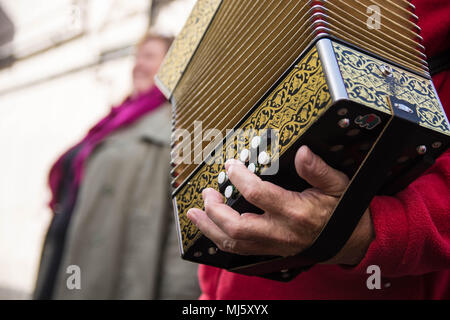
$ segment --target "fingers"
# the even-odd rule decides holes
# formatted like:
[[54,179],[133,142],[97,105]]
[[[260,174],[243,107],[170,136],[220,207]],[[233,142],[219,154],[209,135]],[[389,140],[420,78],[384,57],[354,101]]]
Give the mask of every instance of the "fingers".
[[263,210],[273,213],[282,212],[286,203],[290,201],[291,193],[274,184],[262,180],[256,175],[249,171],[243,163],[237,160],[228,160],[225,165],[228,177],[233,184],[239,191],[244,198],[249,202]]
[[327,165],[320,157],[315,154],[306,146],[302,146],[298,151],[295,158],[295,166],[298,174],[310,184],[324,193],[331,196],[340,196],[345,190],[349,181],[347,176],[343,173]]
[[228,237],[212,220],[208,218],[204,211],[196,208],[191,208],[187,213],[187,217],[204,233],[206,237],[210,239],[217,244],[221,243]]
[[205,212],[199,209],[190,209],[187,214],[189,219],[198,227],[205,236],[215,243],[220,250],[231,253],[235,253],[243,255],[257,255],[261,254],[272,255],[280,255],[280,248],[274,243],[267,245],[264,241],[243,240],[235,239],[224,232],[209,218]]
[[213,189],[203,190],[204,210],[196,209],[189,210],[188,217],[202,232],[206,237],[210,239],[223,251],[240,254],[271,255],[285,256],[297,253],[310,245],[317,237],[327,220],[340,195],[344,192],[348,183],[348,178],[342,173],[330,167],[307,147],[303,146],[298,151],[295,158],[295,164],[298,174],[314,187],[300,193],[289,191],[261,179],[256,175],[250,172],[242,162],[235,160],[227,161],[225,166],[229,179],[246,200],[265,211],[264,215],[258,215],[251,213],[240,214],[232,208],[225,204],[223,196]]
[[236,211],[227,205],[223,203],[221,194],[215,190],[210,188],[204,190],[202,193],[205,205],[205,213],[226,235],[234,239],[241,240],[252,240],[265,239],[272,229],[273,228],[264,215],[260,215],[248,213],[241,215]]
[[207,205],[216,204],[224,204],[224,198],[220,193],[215,190],[211,188],[203,189],[202,196],[205,208]]

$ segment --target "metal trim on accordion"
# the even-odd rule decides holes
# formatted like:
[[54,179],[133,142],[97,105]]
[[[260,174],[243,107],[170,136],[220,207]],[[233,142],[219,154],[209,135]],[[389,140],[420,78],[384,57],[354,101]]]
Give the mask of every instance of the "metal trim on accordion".
[[[384,55],[383,47],[362,34],[361,39],[355,40],[351,31],[334,22],[345,20],[335,12],[340,12],[337,1],[286,1],[286,6],[298,7],[303,15],[304,41],[299,41],[299,54],[291,61],[286,61],[288,67],[278,72],[263,94],[253,99],[244,110],[238,109],[244,115],[234,123],[231,132],[198,164],[181,165],[174,160],[173,201],[182,258],[192,261],[223,268],[239,273],[264,277],[280,281],[288,281],[315,264],[332,258],[345,244],[371,200],[377,194],[391,195],[403,189],[433,164],[435,159],[450,146],[450,127],[423,59],[423,50],[417,30],[408,35],[407,28],[399,28],[394,32],[406,40],[398,54],[387,48]],[[221,251],[190,222],[185,213],[192,207],[203,208],[201,193],[208,186],[226,194],[226,203],[239,212],[257,212],[261,210],[248,203],[224,176],[224,158],[240,159],[264,180],[270,181],[287,189],[302,191],[309,185],[297,176],[293,167],[295,153],[301,145],[307,145],[332,166],[346,173],[350,178],[350,184],[342,196],[327,225],[311,247],[294,257],[254,256],[242,256]],[[188,119],[200,111],[189,108],[192,104],[204,109],[201,101],[194,100],[196,90],[202,90],[202,84],[193,71],[201,59],[215,60],[203,52],[214,52],[213,47],[205,49],[225,19],[228,11],[239,12],[236,3],[214,0],[199,0],[194,8],[183,30],[175,41],[157,77],[157,84],[172,102],[174,114],[174,152],[179,144],[175,132],[179,127],[179,119]],[[408,17],[414,20],[413,8],[406,0],[387,1],[386,6],[392,5],[402,22],[409,27]],[[375,1],[342,1],[346,6],[379,3]],[[255,138],[264,138],[267,143],[262,151],[260,145],[251,145]],[[269,1],[261,0],[252,4],[242,0],[242,6],[263,5]],[[276,174],[265,174],[275,161],[277,165]],[[214,81],[217,74],[212,73],[207,80]],[[355,20],[348,24],[356,28],[359,22]],[[371,50],[360,46],[365,42]],[[189,102],[185,95],[194,97]],[[210,122],[220,123],[217,119]],[[404,53],[404,64],[401,58]]]

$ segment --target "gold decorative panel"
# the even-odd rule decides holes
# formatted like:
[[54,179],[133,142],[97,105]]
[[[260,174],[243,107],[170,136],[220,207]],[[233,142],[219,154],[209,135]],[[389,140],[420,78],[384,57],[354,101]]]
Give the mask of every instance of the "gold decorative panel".
[[[386,113],[391,114],[387,98],[391,96],[407,101],[411,104],[416,106],[416,112],[420,125],[445,134],[450,135],[449,126],[431,81],[413,73],[388,64],[378,59],[338,43],[334,42],[333,46],[339,66],[349,98],[350,99]],[[392,75],[386,77],[382,71],[385,65],[389,65],[392,70]]]
[[166,95],[171,95],[201,40],[217,10],[223,0],[198,0],[193,9],[189,17],[180,33],[174,41],[157,75],[158,84],[164,86]]

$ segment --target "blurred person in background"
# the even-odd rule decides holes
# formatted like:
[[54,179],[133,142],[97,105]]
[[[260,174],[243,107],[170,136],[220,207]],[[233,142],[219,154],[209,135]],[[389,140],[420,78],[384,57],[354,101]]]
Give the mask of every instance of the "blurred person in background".
[[54,213],[43,247],[37,283],[34,295],[34,299],[196,299],[200,294],[196,273],[196,265],[180,259],[170,200],[169,180],[170,148],[170,107],[162,94],[154,85],[154,78],[173,39],[149,33],[138,46],[133,74],[133,93],[120,105],[112,108],[109,114],[94,126],[80,142],[63,154],[51,168],[49,182],[52,193],[50,206]]

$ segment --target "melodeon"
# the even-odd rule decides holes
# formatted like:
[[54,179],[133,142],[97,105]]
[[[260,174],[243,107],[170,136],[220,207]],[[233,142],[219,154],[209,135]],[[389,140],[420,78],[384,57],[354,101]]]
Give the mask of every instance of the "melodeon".
[[[192,261],[227,269],[234,272],[287,282],[313,265],[331,258],[344,246],[374,195],[394,195],[423,173],[450,144],[449,124],[431,79],[413,5],[405,0],[238,0],[198,0],[184,27],[174,42],[156,78],[157,84],[173,105],[172,166],[173,201],[182,258]],[[225,175],[224,159],[238,158],[262,178],[290,190],[302,191],[310,186],[295,174],[294,164],[295,153],[301,145],[307,145],[330,165],[346,173],[350,179],[350,183],[321,234],[310,248],[293,257],[259,256],[242,256],[221,251],[190,222],[186,215],[189,208],[203,208],[201,191],[208,186],[224,193],[226,203],[239,212],[263,212],[247,202],[232,185]]]

